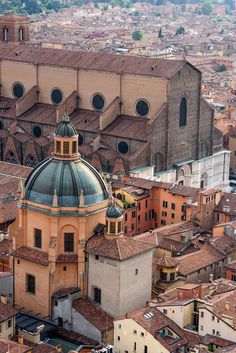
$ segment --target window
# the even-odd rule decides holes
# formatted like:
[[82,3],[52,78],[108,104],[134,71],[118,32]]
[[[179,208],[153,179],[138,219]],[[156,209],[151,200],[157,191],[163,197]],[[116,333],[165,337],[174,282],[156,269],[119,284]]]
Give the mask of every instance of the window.
[[141,335],[143,338],[144,336],[144,332],[141,332],[140,336]]
[[135,269],[135,275],[138,275],[138,269]]
[[141,208],[141,203],[139,201],[138,205],[138,209],[140,212]]
[[213,335],[215,335],[215,329],[213,329],[212,332]]
[[24,90],[25,90],[23,85],[20,83],[15,83],[15,85],[14,83],[12,87],[12,91],[14,98],[20,99],[18,98],[21,98],[24,94]]
[[146,209],[148,206],[148,200],[146,200],[145,203]]
[[186,126],[187,122],[187,102],[185,98],[183,97],[180,103],[179,121],[179,126],[182,127]]
[[129,220],[128,219],[128,214],[126,212],[125,217],[125,221]]
[[138,215],[138,223],[140,223],[141,217],[142,216]]
[[26,291],[32,294],[35,294],[35,277],[32,275],[28,274],[27,276],[26,274]]
[[19,31],[19,40],[20,42],[24,40],[24,32],[23,28],[20,28]]
[[56,141],[56,153],[61,153],[61,142],[60,141]]
[[175,279],[175,272],[171,272],[170,275],[170,281],[174,281]]
[[59,104],[61,103],[63,98],[63,94],[61,90],[57,88],[55,89],[53,89],[51,93],[51,101],[55,104]]
[[78,134],[78,144],[79,146],[83,144],[84,139],[82,135],[80,134]]
[[172,220],[173,219],[175,218],[175,214],[173,212],[171,215]]
[[38,248],[41,248],[42,246],[42,233],[41,229],[36,229],[35,227],[34,232],[34,246]]
[[74,234],[72,233],[65,233],[64,236],[64,251],[67,252],[73,252],[74,250]]
[[201,330],[202,332],[204,330],[204,326],[202,324],[200,328]]
[[161,272],[161,280],[163,281],[167,281],[167,273],[165,272]]
[[59,301],[55,300],[54,305],[57,306],[58,306],[58,302]]
[[118,233],[121,233],[122,229],[122,222],[118,222]]
[[137,335],[137,330],[133,330],[133,334],[136,335]]
[[10,320],[12,319],[8,320],[7,326],[8,324],[8,328],[12,327],[12,320]]
[[72,144],[72,152],[73,154],[76,153],[77,145],[76,141],[73,141]]
[[96,288],[95,286],[94,291],[94,301],[99,304],[101,304],[101,290],[100,288]]
[[168,202],[167,201],[163,201],[163,206],[164,208],[168,208]]
[[137,348],[136,342],[134,342],[133,349],[134,352],[136,352],[136,348]]
[[33,127],[33,135],[37,138],[41,137],[42,133],[42,131],[41,127],[36,125],[36,126]]
[[163,313],[166,314],[167,314],[167,309],[163,309]]
[[17,260],[17,264],[20,264],[20,260]]
[[63,153],[65,154],[69,154],[69,142],[63,142]]
[[212,321],[216,320],[215,319],[215,316],[213,314],[212,316]]
[[124,229],[124,233],[127,234],[127,226],[125,226]]
[[131,225],[131,230],[134,230],[135,229],[134,224],[133,222]]
[[136,214],[136,212],[134,211],[132,211],[132,218],[135,218]]
[[162,211],[162,216],[165,216],[163,217],[167,216],[167,212],[166,211]]
[[118,328],[121,329],[121,324],[120,325],[119,323]]
[[166,221],[162,219],[161,221],[161,225],[166,225]]
[[120,336],[117,336],[117,340],[120,341]]
[[3,30],[3,41],[8,41],[9,37],[8,39],[9,35],[9,31],[8,28],[5,27]]
[[122,154],[127,154],[129,150],[128,144],[124,141],[120,141],[122,142],[119,142],[117,148],[118,148],[118,152]]
[[115,230],[116,224],[115,222],[110,222],[110,232],[111,234],[115,234]]
[[63,270],[64,272],[67,271],[67,267],[65,266],[63,266]]
[[95,260],[99,260],[99,255],[95,255]]
[[171,209],[175,210],[175,203],[171,203]]
[[144,345],[144,353],[148,353],[148,349],[147,345]]
[[218,331],[216,331],[216,335],[219,336],[220,336],[220,332]]
[[139,115],[141,117],[146,117],[149,113],[150,109],[149,104],[148,102],[142,99],[140,99],[136,104],[136,111],[137,115]]
[[96,110],[100,111],[104,108],[105,104],[105,98],[100,94],[95,94],[92,98],[92,106],[94,110]]

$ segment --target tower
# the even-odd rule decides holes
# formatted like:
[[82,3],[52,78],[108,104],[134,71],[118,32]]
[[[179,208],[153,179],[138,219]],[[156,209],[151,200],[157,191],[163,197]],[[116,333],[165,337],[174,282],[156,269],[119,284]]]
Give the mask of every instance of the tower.
[[16,221],[10,228],[10,233],[13,238],[13,247],[15,302],[17,306],[45,316],[51,317],[52,299],[55,292],[59,290],[74,287],[79,288],[82,294],[86,294],[86,272],[84,248],[86,242],[92,235],[94,229],[98,223],[104,223],[108,200],[108,193],[106,185],[97,171],[88,163],[81,159],[78,149],[78,135],[68,116],[64,116],[63,120],[59,125],[54,136],[54,151],[52,156],[39,164],[31,173],[19,192],[18,210]]
[[20,43],[29,41],[29,17],[25,16],[18,15],[14,13],[10,13],[0,17],[0,41],[7,42],[20,42]]

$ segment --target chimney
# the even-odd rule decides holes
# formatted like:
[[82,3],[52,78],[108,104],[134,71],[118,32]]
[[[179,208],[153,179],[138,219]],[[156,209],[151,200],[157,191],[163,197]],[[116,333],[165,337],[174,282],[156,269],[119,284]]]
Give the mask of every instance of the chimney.
[[1,301],[3,304],[7,304],[8,299],[7,301],[7,295],[3,294],[1,294]]
[[62,352],[62,348],[60,344],[59,343],[56,347],[56,351],[59,353]]
[[20,333],[18,336],[18,343],[22,345],[24,344],[24,339],[22,334]]

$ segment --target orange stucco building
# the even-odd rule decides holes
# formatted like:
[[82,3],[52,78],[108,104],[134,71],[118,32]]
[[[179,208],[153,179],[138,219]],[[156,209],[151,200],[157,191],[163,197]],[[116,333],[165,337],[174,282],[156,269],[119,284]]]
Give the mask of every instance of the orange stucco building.
[[79,287],[82,294],[86,294],[86,267],[84,251],[84,247],[87,240],[92,235],[97,224],[105,220],[105,214],[108,203],[108,193],[105,183],[97,171],[89,164],[80,158],[78,151],[78,137],[75,128],[69,123],[69,119],[66,115],[57,129],[54,139],[54,152],[52,156],[39,164],[28,177],[24,187],[22,183],[18,204],[18,211],[16,220],[10,227],[10,235],[13,239],[14,276],[15,300],[16,307],[31,310],[46,317],[51,317],[51,304],[53,293],[65,287]]

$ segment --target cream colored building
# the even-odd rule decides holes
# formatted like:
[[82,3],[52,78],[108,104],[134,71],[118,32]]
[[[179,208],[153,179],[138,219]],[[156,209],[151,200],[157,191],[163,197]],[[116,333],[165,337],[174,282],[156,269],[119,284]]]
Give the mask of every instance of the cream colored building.
[[16,311],[11,305],[7,304],[7,297],[2,295],[1,294],[0,309],[0,338],[6,339],[10,339],[14,336],[15,332],[15,317],[17,312]]

